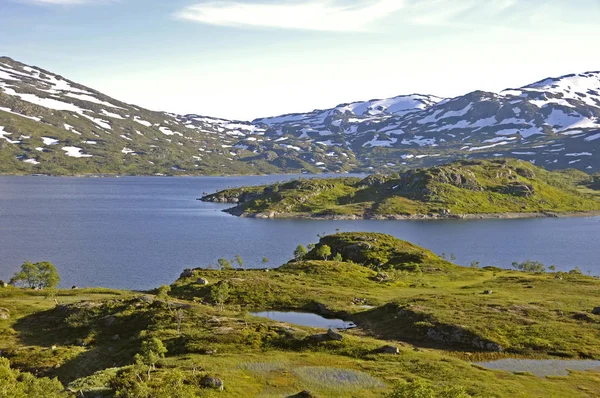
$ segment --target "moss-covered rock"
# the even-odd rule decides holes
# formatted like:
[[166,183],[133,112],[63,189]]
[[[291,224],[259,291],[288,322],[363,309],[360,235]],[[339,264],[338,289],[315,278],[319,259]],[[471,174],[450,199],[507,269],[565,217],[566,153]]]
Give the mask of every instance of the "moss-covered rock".
[[322,237],[314,249],[307,254],[306,258],[314,260],[322,259],[319,252],[321,247],[326,246],[331,247],[331,258],[340,254],[344,262],[351,262],[375,269],[379,268],[386,269],[414,268],[418,265],[433,264],[446,266],[451,264],[443,261],[431,251],[389,235],[378,233],[354,233],[340,233]]

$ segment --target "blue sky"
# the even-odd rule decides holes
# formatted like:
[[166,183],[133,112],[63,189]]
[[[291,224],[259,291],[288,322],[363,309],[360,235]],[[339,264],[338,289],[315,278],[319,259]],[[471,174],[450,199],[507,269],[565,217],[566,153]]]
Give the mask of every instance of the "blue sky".
[[53,71],[119,99],[152,109],[248,120],[258,117],[330,107],[345,102],[414,93],[456,96],[477,89],[496,91],[533,82],[546,77],[600,69],[600,54],[597,43],[600,32],[600,1],[596,0],[357,0],[244,0],[221,1],[178,0],[0,0],[0,54]]

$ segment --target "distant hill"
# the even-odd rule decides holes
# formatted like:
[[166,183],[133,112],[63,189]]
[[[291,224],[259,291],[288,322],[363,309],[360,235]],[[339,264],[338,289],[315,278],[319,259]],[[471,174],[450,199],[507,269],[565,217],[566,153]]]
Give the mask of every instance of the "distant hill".
[[0,173],[69,175],[90,174],[190,175],[300,173],[389,172],[442,164],[459,159],[519,158],[549,169],[574,168],[588,172],[600,172],[600,71],[547,79],[518,89],[511,89],[498,93],[478,91],[450,99],[421,94],[402,95],[392,98],[346,103],[329,109],[257,119],[251,122],[235,121],[191,114],[183,115],[152,111],[111,98],[97,91],[40,68],[26,65],[6,57],[0,57]]
[[305,179],[271,185],[230,189],[202,197],[203,201],[234,203],[238,205],[227,211],[235,215],[265,218],[366,218],[385,219],[430,218],[501,217],[546,216],[564,213],[574,213],[600,210],[600,196],[595,195],[593,177],[576,170],[550,172],[523,161],[507,159],[499,159],[488,161],[459,161],[446,165],[409,171],[402,174],[374,175],[365,178]]

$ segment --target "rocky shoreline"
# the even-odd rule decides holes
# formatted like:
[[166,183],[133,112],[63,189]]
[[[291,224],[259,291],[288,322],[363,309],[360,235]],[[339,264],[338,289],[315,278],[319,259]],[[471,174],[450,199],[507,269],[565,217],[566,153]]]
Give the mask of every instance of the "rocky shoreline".
[[574,212],[563,213],[543,212],[503,213],[458,214],[426,214],[404,215],[376,215],[372,214],[356,215],[317,215],[309,213],[278,213],[274,212],[264,213],[248,213],[239,208],[235,207],[222,211],[235,216],[245,218],[270,219],[301,219],[324,220],[464,220],[487,219],[514,219],[539,218],[589,217],[600,216],[600,211]]

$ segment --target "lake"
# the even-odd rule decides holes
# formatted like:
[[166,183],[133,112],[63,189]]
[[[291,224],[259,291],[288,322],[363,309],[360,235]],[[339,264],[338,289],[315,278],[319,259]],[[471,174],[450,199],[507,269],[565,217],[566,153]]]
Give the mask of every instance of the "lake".
[[295,247],[300,243],[306,244],[318,241],[317,234],[333,233],[337,230],[383,232],[419,244],[438,253],[455,253],[457,263],[466,265],[475,260],[484,265],[510,266],[513,261],[536,260],[566,271],[578,266],[584,271],[600,276],[600,217],[582,218],[494,220],[390,221],[362,220],[353,221],[289,220],[268,220],[237,218],[220,211],[230,206],[196,201],[203,193],[240,185],[259,184],[290,179],[290,176],[218,177],[177,177],[68,178],[0,176],[0,279],[9,279],[24,261],[52,261],[61,273],[63,287],[77,285],[81,287],[102,286],[117,288],[146,289],[173,282],[184,268],[215,265],[218,258],[241,255],[247,267],[262,267],[261,258],[269,257],[269,266],[275,267],[289,260]]

